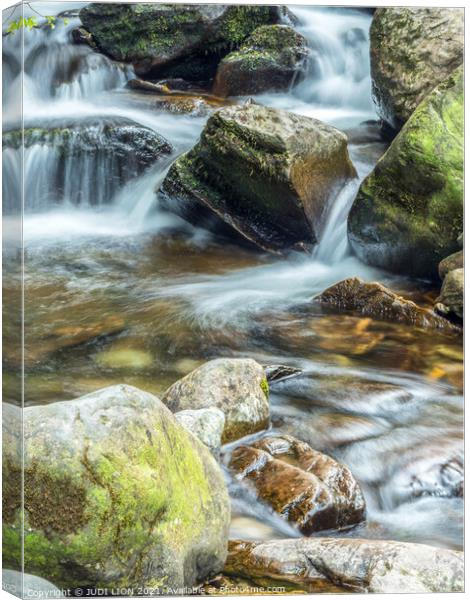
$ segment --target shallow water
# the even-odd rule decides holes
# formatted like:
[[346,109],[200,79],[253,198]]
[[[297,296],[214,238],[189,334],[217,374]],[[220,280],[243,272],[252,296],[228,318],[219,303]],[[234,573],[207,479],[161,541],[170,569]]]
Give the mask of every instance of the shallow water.
[[[407,296],[429,304],[438,292],[424,282],[414,282],[366,267],[351,255],[347,242],[346,217],[360,182],[385,150],[376,125],[363,123],[374,118],[368,68],[368,15],[352,10],[292,8],[301,23],[297,26],[311,41],[312,57],[305,80],[287,93],[261,95],[256,101],[323,120],[349,132],[350,153],[359,177],[330,202],[320,243],[311,255],[276,258],[236,247],[159,210],[155,192],[173,158],[195,143],[208,116],[177,115],[135,102],[135,95],[123,88],[132,71],[68,42],[68,33],[78,22],[72,18],[68,26],[59,25],[54,32],[35,31],[27,49],[26,69],[34,65],[28,76],[25,103],[26,121],[35,126],[46,126],[51,117],[74,120],[123,116],[160,133],[174,145],[172,157],[118,189],[110,200],[94,207],[94,198],[78,206],[66,195],[52,205],[43,187],[27,186],[38,210],[25,214],[25,403],[38,404],[73,398],[108,385],[124,382],[158,394],[201,363],[217,356],[250,356],[265,364],[285,364],[303,368],[303,375],[271,385],[272,430],[291,433],[345,462],[361,483],[368,503],[367,523],[340,535],[419,541],[454,548],[462,547],[462,498],[451,496],[462,451],[462,343],[459,337],[322,310],[311,299],[332,283],[351,275],[386,283]],[[266,539],[298,535],[296,531],[228,477],[233,503],[232,538]],[[13,400],[20,358],[13,344],[4,344],[6,396]],[[19,279],[6,281],[5,299],[14,298]],[[70,164],[71,187],[83,185]],[[32,160],[29,176],[37,182],[39,166]],[[93,160],[88,167],[104,177],[109,176]],[[79,64],[70,81],[68,61]],[[14,102],[18,82],[12,83],[9,101]],[[14,169],[14,152],[6,155]]]

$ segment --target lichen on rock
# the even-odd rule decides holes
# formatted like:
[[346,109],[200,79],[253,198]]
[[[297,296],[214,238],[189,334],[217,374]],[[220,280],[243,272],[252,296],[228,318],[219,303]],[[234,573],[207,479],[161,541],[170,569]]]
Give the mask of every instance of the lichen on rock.
[[[222,473],[208,450],[185,431],[168,410],[156,397],[132,387],[121,385],[103,389],[80,399],[24,409],[25,462],[24,473],[25,536],[24,543],[25,570],[32,574],[46,575],[57,587],[150,587],[191,585],[220,570],[225,559],[230,510],[228,496]],[[3,531],[11,538],[20,528],[20,504],[8,511]],[[14,453],[7,452],[3,460],[7,478],[21,467]],[[7,547],[4,557],[4,565],[18,570],[21,566]]]

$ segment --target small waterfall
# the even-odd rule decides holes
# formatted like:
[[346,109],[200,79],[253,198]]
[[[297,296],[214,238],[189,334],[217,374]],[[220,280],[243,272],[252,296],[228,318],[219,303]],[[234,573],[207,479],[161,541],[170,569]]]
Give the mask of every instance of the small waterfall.
[[[24,152],[25,208],[27,212],[37,212],[58,204],[67,204],[84,207],[99,206],[109,203],[125,183],[139,175],[172,150],[171,146],[155,132],[125,119],[96,119],[69,123],[50,123],[48,128],[30,128],[24,130]],[[6,167],[15,166],[13,172],[18,172],[20,161],[22,136],[19,130],[3,133]],[[4,181],[3,194],[8,197],[9,191],[19,185],[20,177],[16,180],[8,175]]]
[[[134,76],[132,68],[128,65],[117,63],[94,51],[88,45],[71,43],[71,31],[80,25],[80,20],[76,17],[71,17],[67,25],[58,19],[55,30],[43,25],[26,32],[24,36],[24,88],[25,105],[33,106],[53,99],[74,100],[91,100],[105,91],[123,87],[128,80]],[[4,36],[3,49],[3,63],[7,70],[7,82],[13,87],[20,83],[20,66],[18,62],[22,37],[18,34],[9,34]],[[8,103],[16,100],[5,86],[4,79],[4,97]]]

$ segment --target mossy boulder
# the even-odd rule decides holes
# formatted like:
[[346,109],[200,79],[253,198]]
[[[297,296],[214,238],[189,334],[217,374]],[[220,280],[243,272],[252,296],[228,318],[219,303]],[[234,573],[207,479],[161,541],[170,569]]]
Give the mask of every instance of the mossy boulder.
[[[121,385],[103,389],[76,400],[24,409],[24,499],[25,513],[24,566],[27,573],[45,577],[60,588],[120,587],[133,588],[136,596],[138,587],[190,586],[219,571],[225,560],[230,512],[228,495],[221,470],[207,448],[185,430],[162,403],[152,395],[129,386]],[[14,495],[4,500],[4,567],[20,569],[14,549],[20,542],[20,506]],[[7,432],[3,466],[5,476],[10,483],[21,476],[21,465],[14,451],[15,434]]]
[[369,176],[363,182],[350,212],[348,221],[349,239],[356,254],[366,263],[407,275],[437,278],[439,261],[459,249],[458,239],[463,227],[463,71],[460,67],[444,82],[437,87],[418,107]]
[[131,62],[139,75],[184,77],[191,80],[208,79],[213,77],[221,56],[238,47],[253,30],[260,25],[279,22],[280,8],[273,6],[141,4],[114,4],[92,3],[80,10],[80,17],[85,29],[91,33],[97,46],[105,53],[115,60]]
[[348,156],[346,135],[334,128],[319,121],[284,111],[253,104],[231,106],[218,111],[209,119],[197,145],[173,164],[160,190],[162,205],[196,225],[252,243],[264,250],[280,253],[293,249],[309,252],[317,241],[323,225],[325,209],[330,201],[343,185],[357,174]]
[[265,372],[262,366],[252,359],[238,359],[222,358],[207,362],[173,384],[162,397],[162,401],[174,412],[216,407],[226,416],[222,435],[222,443],[234,441],[244,436],[267,428],[269,421],[269,390]]
[[256,29],[241,46],[239,50],[228,54],[220,63],[217,70],[214,87],[214,94],[224,97],[228,96],[254,94],[272,90],[287,90],[296,80],[300,80],[308,53],[308,45],[306,39],[289,26],[281,25],[266,25]]
[[376,8],[370,30],[371,58],[371,72],[373,84],[373,95],[380,115],[393,129],[399,129],[406,122],[418,105],[432,89],[448,77],[463,61],[463,34],[464,24],[463,9],[453,8],[420,8],[403,7],[399,8]]

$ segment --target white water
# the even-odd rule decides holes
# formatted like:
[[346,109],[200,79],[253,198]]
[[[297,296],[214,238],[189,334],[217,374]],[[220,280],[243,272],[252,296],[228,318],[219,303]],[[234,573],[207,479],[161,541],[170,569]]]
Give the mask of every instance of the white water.
[[[26,36],[28,43],[25,49],[26,85],[24,105],[26,122],[41,123],[53,117],[61,120],[124,117],[160,133],[175,146],[177,154],[195,143],[206,119],[135,109],[125,93],[109,94],[113,88],[122,89],[132,72],[81,45],[72,45],[69,40],[70,31],[78,25],[75,17],[68,26],[60,25],[52,32],[43,29],[35,30]],[[146,174],[115,191],[103,188],[103,181],[113,179],[113,172],[120,167],[107,160],[101,164],[99,158],[66,161],[62,206],[57,206],[55,179],[50,174],[64,168],[53,149],[38,145],[26,150],[26,168],[29,180],[26,205],[33,211],[25,217],[25,233],[27,244],[44,243],[51,235],[68,238],[134,234],[140,231],[157,231],[171,226],[182,227],[181,219],[157,212],[153,191],[162,179],[162,170]],[[268,306],[305,299],[339,279],[353,273],[369,278],[376,274],[349,255],[346,227],[347,214],[361,180],[373,166],[374,157],[365,159],[355,155],[355,147],[349,150],[358,172],[358,178],[343,189],[331,202],[323,234],[312,258],[295,256],[284,261],[221,276],[208,276],[175,288],[170,287],[161,292],[167,294],[178,293],[191,299],[198,318],[232,318],[236,312],[255,312]],[[370,17],[364,13],[318,8],[293,7],[293,11],[299,20],[298,28],[310,42],[312,58],[305,80],[288,92],[262,95],[257,98],[258,102],[320,119],[341,128],[351,128],[374,116],[371,99],[368,60],[368,31]],[[71,81],[61,81],[56,74],[67,73],[75,61],[80,65]],[[45,219],[44,206],[54,202],[56,206]],[[19,37],[9,36],[6,47],[15,46]],[[113,206],[90,210],[90,205],[104,205],[107,200]],[[12,103],[16,93],[12,85]]]
[[[117,297],[115,310],[136,321],[133,334],[146,350],[165,345],[165,329],[160,344],[158,315],[150,322],[145,312],[161,299],[182,307],[178,320],[196,323],[195,334],[202,337],[203,352],[192,348],[179,356],[174,342],[164,359],[206,359],[214,329],[229,327],[237,334],[247,335],[241,348],[234,343],[226,352],[250,354],[263,363],[290,362],[306,370],[296,389],[280,386],[271,395],[273,417],[297,419],[300,424],[330,409],[337,418],[326,432],[314,424],[316,441],[345,461],[366,487],[369,517],[401,538],[459,546],[459,499],[429,497],[410,502],[406,494],[410,477],[427,472],[432,486],[446,435],[457,452],[461,401],[449,388],[408,373],[386,372],[372,361],[371,369],[332,368],[320,351],[316,360],[304,358],[303,347],[280,353],[261,319],[303,302],[338,280],[355,275],[384,281],[385,275],[357,261],[349,251],[346,228],[347,216],[361,180],[370,172],[381,151],[379,144],[350,144],[349,151],[359,176],[331,200],[321,240],[311,256],[293,254],[284,258],[265,257],[239,269],[218,267],[228,250],[214,243],[210,235],[157,208],[155,192],[164,177],[172,159],[195,143],[206,121],[203,117],[181,116],[135,105],[123,85],[133,73],[84,47],[71,45],[67,38],[77,19],[67,26],[59,25],[52,33],[42,29],[31,32],[26,51],[26,86],[24,103],[26,124],[43,126],[53,120],[82,122],[122,117],[160,133],[176,147],[173,156],[124,184],[115,185],[105,203],[101,184],[115,176],[120,167],[117,162],[103,161],[98,148],[95,159],[59,161],[54,150],[37,143],[26,151],[28,211],[24,219],[24,237],[28,252],[28,277],[34,282],[58,278],[66,291],[63,305],[91,302],[99,292],[99,311],[105,313],[111,300]],[[260,95],[255,101],[326,121],[343,130],[355,129],[362,121],[375,118],[371,100],[367,36],[371,16],[351,10],[296,7],[292,10],[301,21],[297,28],[310,40],[312,59],[306,79],[287,93]],[[248,537],[256,522],[263,522],[265,537],[297,535],[293,530],[248,494],[231,486],[234,512],[245,516],[234,521],[233,532],[236,537]],[[341,376],[397,385],[398,391],[377,395],[351,391],[346,380],[342,394],[312,391],[311,382],[333,380]],[[109,373],[99,379],[95,362],[91,367],[78,354],[55,375],[73,397],[87,378],[106,386]],[[187,236],[183,255],[172,255],[170,265],[151,253],[152,244],[174,230]],[[7,113],[18,101],[20,79],[12,56],[20,37],[9,36],[5,42],[8,72]],[[364,436],[337,451],[334,436],[351,435],[351,424],[341,425],[341,416],[354,414],[365,418]],[[13,171],[19,167],[18,154],[8,148],[4,154],[7,193],[13,189]],[[63,168],[66,184],[60,198],[52,195],[51,172]],[[311,358],[316,341],[315,325],[309,319],[301,324]],[[178,262],[192,261],[191,251],[203,258],[193,271],[178,269]],[[303,407],[294,402],[304,388],[308,390]],[[72,78],[64,77],[73,61],[79,66]],[[405,468],[400,460],[404,452],[408,462]],[[264,354],[257,352],[258,335]],[[73,201],[79,191],[84,202]],[[439,521],[443,513],[449,525]],[[441,423],[449,424],[450,435]]]

